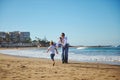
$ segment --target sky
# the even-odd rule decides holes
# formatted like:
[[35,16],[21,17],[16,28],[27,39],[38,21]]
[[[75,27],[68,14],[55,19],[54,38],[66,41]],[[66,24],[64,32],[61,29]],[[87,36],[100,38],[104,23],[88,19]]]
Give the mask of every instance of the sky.
[[50,41],[51,40],[57,42],[62,32],[64,32],[68,38],[68,42],[72,45],[120,45],[120,0],[0,0],[0,31],[10,32],[13,31],[19,31],[23,32],[25,31],[30,32],[32,40],[34,40],[36,36],[42,39],[45,37]]

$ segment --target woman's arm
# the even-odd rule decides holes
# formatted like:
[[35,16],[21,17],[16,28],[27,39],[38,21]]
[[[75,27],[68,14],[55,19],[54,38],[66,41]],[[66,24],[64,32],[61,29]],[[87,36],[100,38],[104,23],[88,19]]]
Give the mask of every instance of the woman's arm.
[[67,37],[65,37],[62,44],[64,47],[67,43]]

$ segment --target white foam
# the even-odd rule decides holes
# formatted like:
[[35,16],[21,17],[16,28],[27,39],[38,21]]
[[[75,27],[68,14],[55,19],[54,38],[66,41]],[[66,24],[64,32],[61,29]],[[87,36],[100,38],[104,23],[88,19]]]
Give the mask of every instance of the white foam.
[[[110,55],[111,56],[105,55],[107,56],[103,55],[95,55],[97,56],[90,55],[76,54],[72,52],[69,52],[69,60],[82,61],[88,61],[92,62],[90,61],[97,62],[109,62],[107,63],[111,62],[109,63],[113,62],[111,63],[116,63],[120,65],[120,56],[116,56]],[[42,58],[50,58],[50,54],[45,52],[47,51],[45,50],[36,50],[38,49],[34,50],[29,50],[31,49],[26,50],[22,50],[16,49],[17,50],[13,49],[14,50],[10,49],[12,50],[0,50],[0,53],[12,55],[19,56],[29,57]],[[61,52],[59,49],[59,54],[56,54],[55,59],[61,59]]]
[[76,49],[85,49],[87,47],[79,47]]
[[[50,54],[45,51],[47,50],[33,50],[35,51],[29,50],[0,50],[0,53],[11,55],[19,56],[30,57],[43,58],[51,58],[49,56]],[[61,54],[56,55],[56,57],[60,59],[58,56],[59,55]]]

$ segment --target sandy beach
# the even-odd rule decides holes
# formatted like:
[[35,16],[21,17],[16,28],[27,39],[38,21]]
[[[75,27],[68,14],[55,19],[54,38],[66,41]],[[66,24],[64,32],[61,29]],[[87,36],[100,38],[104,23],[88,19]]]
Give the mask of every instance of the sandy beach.
[[52,66],[52,64],[51,60],[47,59],[31,58],[19,57],[6,55],[0,54],[0,80],[120,80],[120,66],[104,64],[93,63],[89,63],[75,62],[71,61],[67,64],[62,64],[60,60],[56,60],[56,62],[55,66]]

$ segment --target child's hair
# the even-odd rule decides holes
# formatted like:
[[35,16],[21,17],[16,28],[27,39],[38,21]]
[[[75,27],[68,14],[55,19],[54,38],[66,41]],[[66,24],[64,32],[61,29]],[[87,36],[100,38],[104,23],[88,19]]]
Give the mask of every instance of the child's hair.
[[53,45],[55,43],[52,41],[50,41],[50,45]]
[[62,38],[60,36],[59,38],[62,43]]
[[63,38],[59,37],[60,40]]

